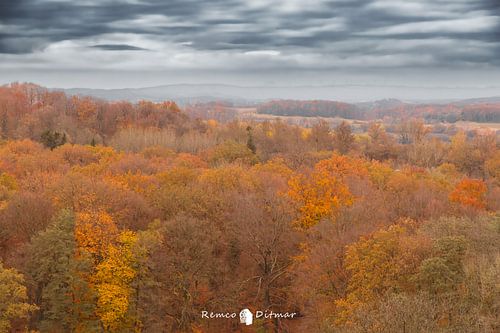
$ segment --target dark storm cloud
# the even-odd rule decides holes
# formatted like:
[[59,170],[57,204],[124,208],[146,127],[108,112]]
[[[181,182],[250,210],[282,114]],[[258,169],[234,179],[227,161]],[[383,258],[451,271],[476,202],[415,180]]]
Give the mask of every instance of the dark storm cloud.
[[[499,26],[500,5],[498,0],[416,0],[412,1],[374,0],[314,0],[303,2],[296,0],[211,0],[83,0],[79,1],[63,0],[17,0],[0,2],[0,54],[30,54],[42,51],[55,43],[65,41],[82,42],[88,49],[120,51],[142,50],[151,48],[137,43],[151,41],[157,43],[182,45],[193,52],[252,52],[262,50],[273,50],[284,56],[304,55],[301,59],[307,64],[307,55],[332,55],[342,59],[360,56],[404,56],[408,58],[426,55],[432,65],[474,63],[498,65],[495,53],[499,50],[500,39]],[[393,40],[400,41],[416,41],[425,45],[394,50]],[[438,47],[439,40],[444,40],[457,52],[445,52]],[[427,46],[426,42],[436,41],[436,45]],[[461,45],[468,45],[467,49],[461,50]],[[334,63],[322,65],[335,67]],[[120,33],[121,39],[113,40]],[[137,40],[125,40],[130,37]]]
[[134,46],[125,44],[98,44],[100,45],[95,45],[91,46],[91,47],[102,50],[113,51],[145,51],[149,49],[147,49]]

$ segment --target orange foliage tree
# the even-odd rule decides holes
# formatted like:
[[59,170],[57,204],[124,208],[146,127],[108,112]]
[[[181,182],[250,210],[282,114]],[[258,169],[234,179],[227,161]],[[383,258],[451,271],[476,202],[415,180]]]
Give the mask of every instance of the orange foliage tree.
[[487,188],[485,183],[481,180],[468,179],[464,179],[456,185],[455,189],[450,193],[449,198],[451,202],[457,203],[463,206],[470,207],[477,209],[484,209],[486,206],[486,197]]
[[75,231],[75,236],[79,249],[91,254],[95,261],[97,262],[104,258],[109,247],[117,236],[118,234],[118,230],[111,216],[103,211],[98,212],[86,212],[78,213],[77,215]]
[[355,199],[346,183],[347,179],[351,176],[356,176],[367,175],[367,171],[362,160],[355,159],[335,154],[330,159],[321,161],[316,164],[313,171],[309,177],[302,174],[298,174],[289,180],[289,189],[288,194],[298,207],[299,216],[295,223],[302,228],[308,228],[316,224],[323,218],[330,218],[334,220],[341,207],[352,205]]

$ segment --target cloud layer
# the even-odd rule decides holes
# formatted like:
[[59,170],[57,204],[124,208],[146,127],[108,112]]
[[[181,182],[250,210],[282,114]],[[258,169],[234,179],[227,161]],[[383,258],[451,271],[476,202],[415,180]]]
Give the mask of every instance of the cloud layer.
[[266,75],[291,71],[347,72],[388,71],[442,68],[450,70],[497,70],[500,66],[500,6],[497,0],[308,0],[120,0],[19,0],[0,4],[0,70],[98,71],[102,70],[131,71],[213,71],[238,73],[261,72]]

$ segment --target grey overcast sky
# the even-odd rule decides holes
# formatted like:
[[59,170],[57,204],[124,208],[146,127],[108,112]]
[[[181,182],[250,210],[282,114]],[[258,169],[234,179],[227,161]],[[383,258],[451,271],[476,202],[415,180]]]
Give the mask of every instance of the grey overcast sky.
[[190,0],[0,0],[0,83],[15,81],[29,81],[53,87],[93,87],[102,88],[135,87],[181,83],[219,83],[243,85],[272,85],[289,86],[312,85],[367,85],[424,87],[472,87],[489,93],[500,87],[500,0]]

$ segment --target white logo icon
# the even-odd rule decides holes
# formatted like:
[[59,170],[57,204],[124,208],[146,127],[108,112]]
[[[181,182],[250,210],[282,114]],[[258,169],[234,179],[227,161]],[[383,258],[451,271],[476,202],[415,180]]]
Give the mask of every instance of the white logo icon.
[[253,316],[252,312],[248,309],[242,309],[239,315],[240,317],[240,323],[248,325],[252,325],[253,321]]

